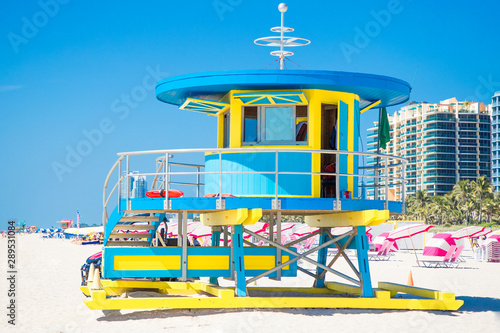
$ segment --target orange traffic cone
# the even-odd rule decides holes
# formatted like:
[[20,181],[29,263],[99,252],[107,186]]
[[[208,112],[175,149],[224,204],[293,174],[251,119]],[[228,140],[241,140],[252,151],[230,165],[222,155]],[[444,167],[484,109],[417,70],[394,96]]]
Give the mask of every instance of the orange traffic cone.
[[412,274],[412,273],[411,269],[409,272],[407,284],[409,286],[414,286]]

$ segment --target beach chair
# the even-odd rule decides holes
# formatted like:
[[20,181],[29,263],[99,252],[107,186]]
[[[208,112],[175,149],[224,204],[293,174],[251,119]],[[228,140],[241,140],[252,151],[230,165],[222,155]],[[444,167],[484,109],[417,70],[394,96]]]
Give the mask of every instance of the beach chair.
[[461,261],[460,262],[459,257],[464,247],[465,246],[459,246],[454,253],[451,258],[446,264],[445,262],[446,267],[458,267]]
[[377,253],[372,253],[368,252],[368,259],[374,261],[387,261],[390,259],[391,255],[389,255],[391,247],[393,246],[394,242],[395,241],[392,241],[386,240],[383,244],[382,246]]
[[486,260],[489,262],[500,262],[500,242],[495,241],[487,244],[485,248],[485,252]]
[[456,248],[456,245],[451,245],[449,249],[445,255],[442,259],[419,259],[419,262],[423,263],[424,267],[434,268],[441,267],[447,267],[447,265],[454,253]]

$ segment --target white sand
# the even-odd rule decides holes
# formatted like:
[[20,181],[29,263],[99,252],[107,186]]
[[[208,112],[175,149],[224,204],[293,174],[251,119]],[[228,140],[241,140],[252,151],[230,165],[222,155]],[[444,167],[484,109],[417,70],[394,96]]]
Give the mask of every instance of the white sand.
[[[100,250],[100,246],[80,246],[72,244],[67,240],[54,239],[42,240],[39,235],[18,236],[18,271],[17,324],[14,328],[7,324],[7,311],[6,254],[7,244],[6,239],[0,239],[2,276],[0,280],[0,319],[0,331],[32,332],[158,332],[164,328],[169,332],[321,332],[338,332],[344,329],[359,332],[499,332],[500,322],[500,263],[476,263],[469,250],[464,253],[466,261],[459,269],[433,269],[417,267],[414,254],[401,252],[387,262],[371,262],[371,268],[373,286],[380,280],[406,284],[410,269],[416,286],[454,292],[458,298],[466,302],[459,312],[390,311],[372,310],[310,310],[306,309],[280,310],[150,310],[123,311],[118,315],[104,317],[101,311],[91,311],[83,303],[84,296],[80,291],[80,267],[87,257]],[[290,286],[310,286],[312,279],[299,272],[299,278],[285,278],[282,284]],[[278,285],[276,281],[262,280],[258,285]],[[337,280],[332,276],[326,275],[328,280]]]

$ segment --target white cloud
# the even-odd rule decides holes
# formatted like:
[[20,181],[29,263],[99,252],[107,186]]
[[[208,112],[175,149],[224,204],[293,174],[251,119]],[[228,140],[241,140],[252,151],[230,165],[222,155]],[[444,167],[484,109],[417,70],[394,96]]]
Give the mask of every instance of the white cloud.
[[23,85],[0,85],[0,93],[10,91],[16,90],[20,89],[24,87]]

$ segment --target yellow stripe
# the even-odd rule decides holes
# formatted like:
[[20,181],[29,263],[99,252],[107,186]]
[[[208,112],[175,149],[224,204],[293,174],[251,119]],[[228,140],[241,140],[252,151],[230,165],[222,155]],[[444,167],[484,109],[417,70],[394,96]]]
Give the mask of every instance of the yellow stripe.
[[381,100],[377,100],[379,101],[375,102],[364,108],[360,111],[360,114],[362,114],[372,108],[381,103]]
[[177,270],[181,269],[181,256],[171,256],[166,255],[162,256],[114,256],[114,270]]
[[207,255],[189,255],[188,258],[188,270],[229,270],[229,256],[221,255],[205,256]]
[[[245,270],[268,270],[274,268],[276,265],[276,256],[258,256],[246,255],[244,259]],[[289,260],[289,256],[282,256],[282,262],[285,262]],[[282,270],[288,270],[290,266],[285,266]]]

